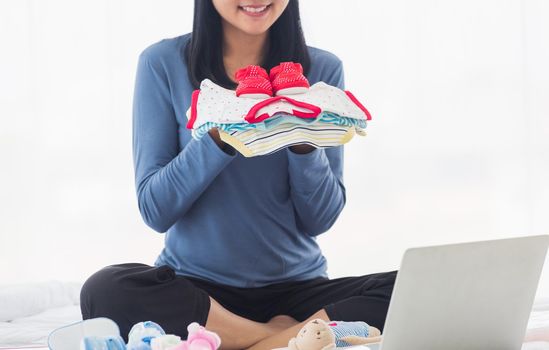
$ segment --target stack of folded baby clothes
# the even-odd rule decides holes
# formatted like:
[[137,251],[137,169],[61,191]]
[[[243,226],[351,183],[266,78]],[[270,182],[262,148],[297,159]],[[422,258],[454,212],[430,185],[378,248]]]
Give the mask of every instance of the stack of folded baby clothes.
[[354,96],[351,92],[327,84],[321,81],[310,86],[303,74],[302,67],[299,63],[284,62],[271,69],[269,76],[262,67],[251,65],[236,71],[235,77],[239,84],[236,91],[224,88],[205,78],[201,83],[200,89],[193,92],[191,106],[187,112],[188,121],[187,128],[192,129],[192,136],[196,139],[201,139],[211,128],[218,128],[222,140],[232,146],[244,156],[249,157],[269,154],[294,144],[308,144],[318,148],[338,146],[347,142],[356,134],[365,135],[366,121],[371,119],[369,112]]

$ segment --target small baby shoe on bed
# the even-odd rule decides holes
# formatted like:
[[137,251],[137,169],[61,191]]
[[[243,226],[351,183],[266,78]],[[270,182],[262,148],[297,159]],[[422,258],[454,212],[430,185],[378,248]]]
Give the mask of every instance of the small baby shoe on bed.
[[80,348],[83,340],[88,337],[119,337],[120,333],[118,325],[112,320],[108,318],[101,317],[81,321],[58,328],[51,332],[48,337],[48,347],[52,350],[74,350]]
[[208,330],[201,326],[197,322],[193,322],[187,326],[188,334],[187,340],[172,348],[169,350],[216,350],[220,347],[221,341],[220,337],[214,332]]
[[126,350],[126,345],[123,339],[119,336],[109,336],[105,337],[94,336],[90,337],[86,337],[81,341],[80,350]]
[[183,342],[179,336],[169,334],[167,335],[162,335],[158,337],[151,339],[151,350],[167,350],[175,347]]
[[146,321],[144,322],[140,322],[134,325],[131,329],[128,336],[128,342],[127,346],[128,350],[151,350],[150,344],[152,339],[160,336],[165,335],[165,331],[163,330],[161,326],[154,322],[150,321]]

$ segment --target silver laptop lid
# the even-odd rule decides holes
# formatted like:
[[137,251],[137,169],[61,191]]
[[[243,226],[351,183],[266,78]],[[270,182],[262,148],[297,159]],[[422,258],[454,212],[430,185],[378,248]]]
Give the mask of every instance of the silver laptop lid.
[[507,239],[409,249],[405,253],[398,274],[387,316],[381,350],[410,350],[499,349],[520,349],[549,243],[549,235]]

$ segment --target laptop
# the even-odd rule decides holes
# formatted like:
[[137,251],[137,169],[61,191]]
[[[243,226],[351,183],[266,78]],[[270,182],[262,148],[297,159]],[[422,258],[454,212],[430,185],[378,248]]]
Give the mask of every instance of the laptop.
[[366,345],[373,350],[477,350],[517,350],[521,347],[549,243],[549,235],[534,236],[408,249],[404,254],[389,307],[381,343]]

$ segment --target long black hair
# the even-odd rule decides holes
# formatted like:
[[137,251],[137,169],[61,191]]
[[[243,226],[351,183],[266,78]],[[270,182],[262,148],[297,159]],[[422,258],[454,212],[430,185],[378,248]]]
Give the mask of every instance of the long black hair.
[[[219,85],[229,89],[235,89],[236,85],[229,77],[224,68],[222,47],[223,39],[221,17],[213,5],[212,0],[195,0],[194,7],[193,28],[190,40],[184,49],[184,54],[186,59],[189,78],[194,89],[198,89],[201,81],[207,78]],[[298,62],[303,66],[304,74],[308,73],[310,65],[310,59],[301,25],[298,0],[289,0],[288,5],[280,16],[269,29],[269,51],[260,65],[268,71],[281,62],[289,61]]]

